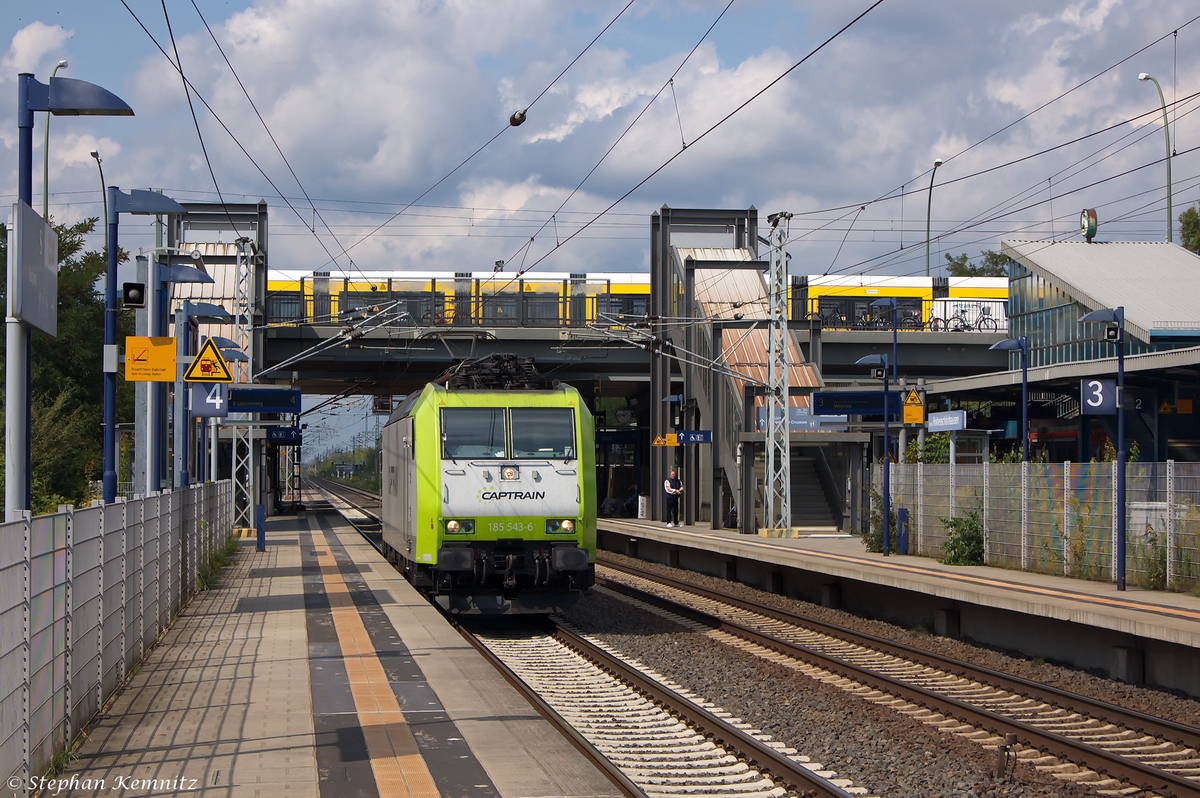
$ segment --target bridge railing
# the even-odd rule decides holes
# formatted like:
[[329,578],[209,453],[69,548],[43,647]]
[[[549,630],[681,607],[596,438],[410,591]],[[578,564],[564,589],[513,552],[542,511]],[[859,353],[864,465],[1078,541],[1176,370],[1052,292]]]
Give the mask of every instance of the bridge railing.
[[199,580],[215,553],[224,546],[232,531],[233,492],[231,481],[202,484],[138,499],[56,513],[0,525],[0,771],[13,795],[29,795],[34,778],[45,774],[55,754],[64,749],[129,676],[199,586]]
[[[897,301],[897,330],[925,331],[991,332],[1007,330],[1007,301],[1002,299],[956,298],[931,299],[900,297]],[[800,318],[821,321],[823,329],[842,330],[892,330],[891,310],[887,308],[874,308],[870,305],[880,297],[857,297],[820,296],[810,298],[802,305]]]
[[[989,565],[1103,581],[1114,581],[1117,514],[1115,496],[1116,462],[961,465],[892,464],[891,490],[894,509],[909,509],[908,553],[940,558],[948,536],[945,520],[977,517],[983,539],[985,563]],[[1126,482],[1126,571],[1129,582],[1151,589],[1194,589],[1200,582],[1200,463],[1163,462],[1128,463]],[[876,495],[883,481],[878,465],[872,471]]]
[[382,312],[399,326],[580,327],[615,319],[645,316],[649,295],[649,284],[587,278],[548,279],[505,278],[501,276],[494,278],[467,278],[389,279],[372,282],[343,278],[317,277],[271,283],[265,303],[269,325],[340,324],[362,312]]

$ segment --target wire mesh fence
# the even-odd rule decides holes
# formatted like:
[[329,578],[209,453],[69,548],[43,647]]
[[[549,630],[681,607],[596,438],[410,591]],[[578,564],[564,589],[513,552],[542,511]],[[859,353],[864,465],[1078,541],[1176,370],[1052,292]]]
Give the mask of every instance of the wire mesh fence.
[[[1114,581],[1117,532],[1116,467],[1115,462],[957,465],[893,464],[889,484],[895,509],[908,509],[908,553],[937,558],[943,557],[948,520],[978,517],[985,564],[1102,581]],[[1126,576],[1130,582],[1149,589],[1192,590],[1200,583],[1200,463],[1129,463],[1126,474]],[[878,466],[873,471],[873,494],[882,495],[882,472]]]
[[232,484],[225,480],[135,500],[63,512],[0,524],[0,770],[15,795],[25,795],[33,777],[45,772],[51,760],[102,707],[196,589],[198,569],[227,541],[232,530]]

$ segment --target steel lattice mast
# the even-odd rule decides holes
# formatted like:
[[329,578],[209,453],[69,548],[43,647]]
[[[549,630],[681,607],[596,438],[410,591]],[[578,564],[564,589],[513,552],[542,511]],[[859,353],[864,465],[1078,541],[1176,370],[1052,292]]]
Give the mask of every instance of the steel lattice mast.
[[[250,240],[243,237],[237,239],[236,289],[233,339],[247,356],[247,361],[234,363],[235,385],[252,383],[255,352],[253,348],[254,256]],[[235,526],[250,528],[254,525],[254,511],[256,491],[253,451],[253,427],[248,423],[232,424],[232,457],[231,474],[235,489]],[[254,417],[249,414],[240,414],[240,418],[248,421]]]
[[767,484],[764,526],[773,529],[791,528],[790,451],[788,406],[789,388],[788,271],[784,246],[788,233],[788,221],[792,217],[792,213],[782,212],[767,217],[771,225],[768,285],[769,303],[769,340],[768,355],[769,369],[766,417],[766,480]]

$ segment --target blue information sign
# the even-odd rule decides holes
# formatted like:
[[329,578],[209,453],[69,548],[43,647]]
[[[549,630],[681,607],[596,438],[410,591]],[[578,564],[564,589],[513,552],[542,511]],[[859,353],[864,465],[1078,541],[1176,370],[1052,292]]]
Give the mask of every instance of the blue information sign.
[[[817,392],[812,395],[813,406],[812,415],[882,415],[884,411],[884,392]],[[888,391],[886,395],[889,414],[895,416],[899,414],[901,396],[897,393]]]
[[712,435],[711,430],[695,430],[687,431],[681,430],[676,433],[678,443],[682,444],[689,443],[711,443],[712,439]]
[[297,390],[260,388],[229,388],[228,412],[259,413],[301,413],[301,392]]
[[283,426],[266,428],[266,438],[267,442],[283,446],[298,446],[302,444],[302,436],[301,429],[297,427]]
[[1114,415],[1117,411],[1117,388],[1115,380],[1083,379],[1081,383],[1080,394],[1080,413],[1086,415]]

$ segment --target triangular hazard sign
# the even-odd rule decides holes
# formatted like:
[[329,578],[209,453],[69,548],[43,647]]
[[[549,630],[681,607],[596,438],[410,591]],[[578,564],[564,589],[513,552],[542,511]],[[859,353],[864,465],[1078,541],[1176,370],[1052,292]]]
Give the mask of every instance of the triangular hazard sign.
[[661,434],[655,437],[652,445],[661,446],[665,445],[667,443]]
[[233,376],[227,364],[216,345],[211,338],[205,338],[200,350],[186,372],[183,379],[188,382],[217,383],[233,383]]
[[1159,414],[1168,414],[1172,413],[1172,409],[1169,403],[1164,400],[1161,404],[1158,410]]
[[905,397],[904,404],[911,406],[919,406],[923,404],[917,391],[915,390],[910,390]]

